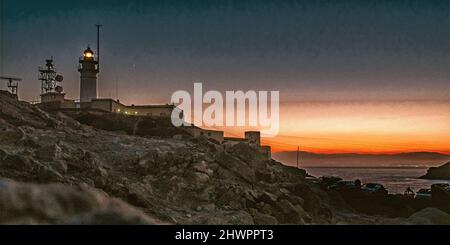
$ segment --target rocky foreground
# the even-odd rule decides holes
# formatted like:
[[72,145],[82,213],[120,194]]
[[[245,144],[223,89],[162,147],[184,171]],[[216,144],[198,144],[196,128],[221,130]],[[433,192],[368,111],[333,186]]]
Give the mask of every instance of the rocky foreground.
[[325,190],[307,181],[305,171],[285,166],[273,160],[266,160],[257,149],[245,144],[240,144],[226,149],[221,145],[203,138],[193,139],[167,124],[159,122],[155,119],[85,112],[57,112],[45,111],[35,106],[6,97],[0,96],[0,224],[7,224],[450,224],[450,215],[435,208],[427,208],[406,217],[392,217],[364,214],[354,209],[337,193]]

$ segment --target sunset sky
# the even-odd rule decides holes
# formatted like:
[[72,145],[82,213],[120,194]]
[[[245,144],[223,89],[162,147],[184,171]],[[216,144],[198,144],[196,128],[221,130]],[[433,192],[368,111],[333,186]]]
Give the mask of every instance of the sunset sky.
[[[68,98],[77,99],[79,86],[78,58],[89,43],[95,49],[96,37],[94,24],[103,23],[102,40],[102,69],[99,80],[100,97],[117,97],[126,104],[168,103],[173,92],[177,90],[192,90],[194,82],[202,81],[206,90],[278,90],[281,98],[280,133],[279,137],[263,139],[276,151],[295,150],[299,146],[305,151],[328,153],[343,152],[374,153],[389,153],[423,151],[450,153],[450,90],[449,1],[263,1],[173,1],[101,1],[1,0],[1,43],[0,74],[20,77],[24,79],[20,86],[20,97],[25,100],[36,100],[40,91],[40,84],[37,78],[37,67],[44,65],[45,58],[54,57],[57,70],[65,77],[63,85]],[[227,136],[243,136],[243,128],[227,128]]]

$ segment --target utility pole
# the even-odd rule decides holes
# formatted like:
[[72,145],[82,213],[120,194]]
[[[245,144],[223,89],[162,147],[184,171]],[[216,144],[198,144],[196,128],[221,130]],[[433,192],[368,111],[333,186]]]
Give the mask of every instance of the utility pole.
[[118,78],[116,77],[115,89],[116,95],[116,100],[119,101],[119,97],[118,84]]
[[297,168],[299,168],[299,145],[297,148],[297,152],[296,159]]

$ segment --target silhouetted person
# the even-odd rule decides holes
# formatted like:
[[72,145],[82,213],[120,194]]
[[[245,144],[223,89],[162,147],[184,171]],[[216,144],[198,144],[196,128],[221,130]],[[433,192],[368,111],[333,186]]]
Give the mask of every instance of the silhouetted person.
[[354,183],[356,188],[359,188],[357,189],[361,188],[361,180],[357,179],[354,181]]
[[415,192],[414,194],[414,191],[409,187],[408,186],[404,193],[404,195],[409,196],[414,196]]

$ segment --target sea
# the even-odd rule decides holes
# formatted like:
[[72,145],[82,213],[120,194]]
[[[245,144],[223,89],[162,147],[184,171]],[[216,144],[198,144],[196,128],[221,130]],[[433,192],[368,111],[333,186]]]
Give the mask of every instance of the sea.
[[311,168],[306,167],[307,173],[315,177],[328,176],[338,176],[345,180],[353,180],[360,179],[364,183],[377,183],[381,184],[392,194],[403,193],[409,187],[416,192],[420,189],[425,188],[430,188],[432,184],[439,183],[450,183],[450,180],[431,180],[419,179],[419,177],[424,175],[427,171],[427,168],[416,167],[406,168],[395,168],[391,167],[387,168],[379,167],[374,168],[364,167],[309,167]]

